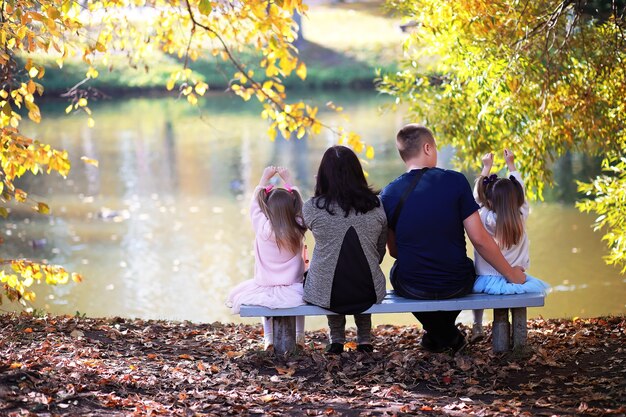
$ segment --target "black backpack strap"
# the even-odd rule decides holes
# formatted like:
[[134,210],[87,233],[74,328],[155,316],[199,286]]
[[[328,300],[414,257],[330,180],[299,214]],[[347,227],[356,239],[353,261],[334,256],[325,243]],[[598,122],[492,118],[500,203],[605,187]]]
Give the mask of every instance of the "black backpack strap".
[[418,170],[410,185],[406,188],[400,199],[388,224],[389,228],[395,231],[395,227],[398,220],[404,204],[406,200],[411,193],[416,187],[422,177],[428,168],[425,168]]

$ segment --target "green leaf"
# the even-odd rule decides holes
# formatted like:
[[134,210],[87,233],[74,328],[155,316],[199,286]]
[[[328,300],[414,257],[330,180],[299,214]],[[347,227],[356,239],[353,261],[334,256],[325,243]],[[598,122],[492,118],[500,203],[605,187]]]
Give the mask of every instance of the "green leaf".
[[201,14],[205,15],[209,15],[211,13],[212,9],[211,1],[209,0],[200,0],[198,6],[198,8]]

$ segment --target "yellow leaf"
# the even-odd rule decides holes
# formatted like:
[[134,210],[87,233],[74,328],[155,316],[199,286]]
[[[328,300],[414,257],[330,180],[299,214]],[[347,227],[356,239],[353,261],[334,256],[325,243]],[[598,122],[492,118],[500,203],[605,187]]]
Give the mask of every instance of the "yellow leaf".
[[195,106],[197,103],[198,102],[196,94],[190,93],[187,97],[188,102]]
[[21,368],[22,367],[22,363],[17,362],[13,362],[12,364],[11,362],[10,368],[13,369]]
[[48,205],[42,202],[38,202],[37,207],[37,211],[42,214],[49,214],[50,210]]
[[270,139],[272,142],[275,141],[275,137],[276,139],[277,132],[275,128],[272,127],[268,129],[268,135]]
[[94,79],[98,77],[99,73],[95,68],[90,66],[87,72],[86,73],[86,77],[89,78]]
[[66,114],[69,114],[72,110],[73,106],[71,103],[65,110]]
[[76,273],[72,273],[71,276],[73,281],[77,283],[79,283],[83,281],[83,278],[81,274]]
[[25,202],[27,198],[27,193],[22,190],[18,189],[17,188],[14,192],[14,196],[16,201],[21,202]]
[[306,65],[302,62],[301,61],[297,68],[296,73],[299,78],[303,80],[305,80],[307,76],[307,70]]
[[95,120],[94,119],[90,117],[89,119],[88,117],[88,123],[87,123],[89,128],[93,128],[95,124]]
[[98,160],[94,159],[91,159],[85,156],[83,156],[82,155],[81,160],[87,164],[94,165],[92,166],[98,167],[99,163]]
[[166,85],[166,89],[169,91],[170,91],[174,88],[176,81],[174,78],[170,78],[167,83]]
[[369,159],[373,159],[375,155],[375,152],[373,147],[371,146],[367,146],[366,151],[366,158]]
[[201,96],[204,95],[207,90],[208,90],[208,86],[206,83],[202,82],[198,82],[195,87],[195,92]]
[[30,77],[33,78],[37,77],[39,70],[34,66],[30,68],[29,72],[28,72]]

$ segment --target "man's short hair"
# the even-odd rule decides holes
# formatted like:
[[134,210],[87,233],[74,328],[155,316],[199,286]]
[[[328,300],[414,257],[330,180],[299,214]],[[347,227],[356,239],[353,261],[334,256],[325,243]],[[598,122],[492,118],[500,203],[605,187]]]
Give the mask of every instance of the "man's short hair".
[[434,137],[431,131],[424,126],[416,124],[408,124],[401,128],[396,137],[396,142],[399,153],[403,161],[406,161],[416,156],[420,153],[425,142],[434,143]]

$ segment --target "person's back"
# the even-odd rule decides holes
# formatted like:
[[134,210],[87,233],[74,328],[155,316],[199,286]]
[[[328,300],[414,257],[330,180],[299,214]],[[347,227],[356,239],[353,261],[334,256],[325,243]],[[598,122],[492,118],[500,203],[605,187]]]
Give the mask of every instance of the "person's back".
[[[473,280],[474,268],[472,261],[467,257],[463,224],[463,220],[477,209],[467,181],[463,175],[457,172],[438,168],[423,168],[425,172],[417,185],[405,200],[404,205],[394,227],[398,261],[394,273],[394,278],[400,285],[415,288],[434,297],[445,297],[467,288]],[[388,219],[392,217],[402,195],[420,170],[411,170],[390,183],[383,191],[381,196]]]
[[[255,189],[250,206],[250,214],[255,235],[254,248],[254,278],[240,283],[230,291],[227,302],[234,313],[238,313],[242,304],[263,306],[270,308],[289,308],[305,304],[303,297],[303,276],[305,264],[302,256],[304,234],[306,229],[302,223],[302,200],[296,188],[291,186],[290,174],[285,168],[269,166],[264,169],[259,184]],[[271,318],[263,317],[264,345],[266,350],[273,348],[273,331]],[[304,316],[297,316],[296,321],[296,343],[300,346],[304,346]],[[284,182],[284,188],[279,188],[269,184],[270,179],[277,174]]]
[[[403,127],[397,134],[396,145],[407,171],[383,190],[381,197],[389,220],[388,245],[390,255],[396,258],[390,277],[393,287],[400,296],[416,299],[434,299],[458,297],[471,292],[475,278],[473,264],[466,254],[464,230],[480,254],[499,271],[513,281],[524,282],[525,276],[521,269],[516,270],[507,263],[493,240],[482,225],[469,183],[460,173],[436,168],[437,160],[437,147],[432,132],[423,126],[410,124]],[[460,311],[413,312],[426,331],[422,339],[421,345],[429,351],[460,350],[466,345],[465,336],[455,327],[455,321]]]
[[334,354],[341,353],[345,342],[345,314],[353,314],[357,328],[357,350],[371,352],[371,315],[362,313],[374,304],[382,301],[386,292],[386,279],[379,265],[385,253],[387,222],[380,200],[367,183],[359,160],[352,150],[343,146],[333,146],[325,152],[319,166],[314,197],[304,204],[303,215],[305,224],[313,233],[315,245],[304,285],[304,300],[339,314],[327,316],[330,332],[327,352]]
[[[382,205],[364,213],[357,213],[353,210],[346,214],[337,204],[331,204],[330,209],[336,213],[332,215],[326,210],[317,206],[318,198],[313,198],[304,203],[303,212],[306,226],[312,231],[315,244],[304,290],[304,298],[307,302],[324,307],[338,313],[351,313],[360,312],[381,301],[385,293],[385,278],[379,264],[385,252],[386,233],[386,220]],[[330,281],[332,285],[325,285]]]

